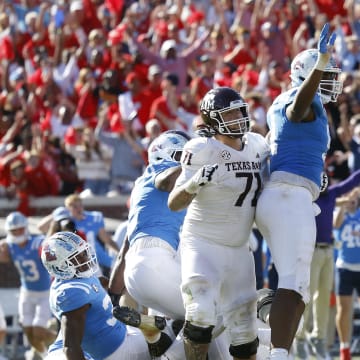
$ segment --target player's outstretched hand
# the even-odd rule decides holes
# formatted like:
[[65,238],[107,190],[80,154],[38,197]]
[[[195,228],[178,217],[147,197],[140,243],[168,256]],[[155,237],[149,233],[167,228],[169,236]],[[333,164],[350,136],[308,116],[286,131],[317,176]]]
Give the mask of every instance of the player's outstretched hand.
[[189,181],[185,189],[185,190],[191,194],[195,194],[199,191],[201,187],[211,182],[216,182],[216,173],[218,168],[218,164],[215,164],[211,165],[205,165],[200,168],[193,176]]
[[331,56],[334,47],[334,43],[336,38],[336,34],[335,33],[329,34],[330,30],[330,24],[326,22],[322,29],[320,35],[317,48],[318,48],[319,54],[318,60],[316,65],[316,69],[323,71],[325,69],[328,62]]
[[332,51],[332,48],[334,44],[336,38],[336,34],[332,33],[329,37],[329,33],[330,27],[329,23],[326,23],[323,27],[320,36],[318,44],[318,51],[322,54],[329,53],[327,52]]

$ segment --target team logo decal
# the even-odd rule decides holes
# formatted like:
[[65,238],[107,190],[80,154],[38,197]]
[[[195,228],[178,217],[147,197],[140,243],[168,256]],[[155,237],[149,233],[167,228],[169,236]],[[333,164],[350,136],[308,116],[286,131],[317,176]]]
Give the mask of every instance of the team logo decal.
[[225,160],[229,160],[231,157],[231,155],[229,151],[225,150],[224,149],[221,153],[221,157]]
[[53,261],[57,259],[55,251],[47,244],[46,244],[43,249],[43,253],[44,251],[46,261]]
[[215,101],[215,95],[211,93],[204,97],[204,99],[201,104],[201,110],[205,110],[212,109],[214,107]]

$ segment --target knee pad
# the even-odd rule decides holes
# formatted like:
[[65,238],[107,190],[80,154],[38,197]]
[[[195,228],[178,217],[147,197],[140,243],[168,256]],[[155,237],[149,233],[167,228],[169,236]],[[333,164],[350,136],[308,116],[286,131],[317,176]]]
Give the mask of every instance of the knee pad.
[[267,321],[268,315],[270,311],[271,305],[273,301],[275,295],[275,291],[271,289],[264,288],[257,291],[257,317],[261,320],[266,323]]
[[167,349],[171,346],[172,342],[171,338],[165,333],[161,331],[161,336],[159,340],[157,342],[153,343],[147,343],[148,345],[149,352],[152,357],[159,357],[165,353]]
[[230,345],[229,350],[230,353],[233,357],[241,359],[246,359],[257,353],[257,349],[259,345],[259,341],[258,337],[251,342],[246,344],[236,345],[237,346]]
[[211,342],[212,335],[212,331],[214,327],[215,326],[202,327],[191,324],[188,320],[185,323],[183,334],[184,332],[184,338],[188,339],[193,342],[196,343],[203,344],[207,344]]
[[212,325],[216,323],[216,300],[217,295],[214,287],[204,279],[194,277],[189,283],[183,284],[181,289],[186,312],[185,318],[189,321],[196,324],[203,324],[203,319],[206,319],[206,325]]

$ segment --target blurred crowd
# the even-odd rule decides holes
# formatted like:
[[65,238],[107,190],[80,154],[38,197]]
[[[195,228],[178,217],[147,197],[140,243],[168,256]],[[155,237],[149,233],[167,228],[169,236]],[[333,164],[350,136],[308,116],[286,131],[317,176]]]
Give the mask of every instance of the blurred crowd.
[[2,0],[0,7],[0,197],[19,199],[19,211],[31,215],[30,201],[32,197],[78,193],[89,196],[129,193],[135,180],[142,172],[147,162],[147,147],[153,138],[167,129],[182,129],[192,134],[192,125],[198,114],[198,102],[209,89],[218,86],[230,86],[239,91],[249,103],[253,131],[267,134],[266,112],[273,99],[290,85],[289,66],[293,57],[301,50],[316,46],[315,40],[325,22],[329,21],[337,35],[335,56],[343,71],[344,90],[337,103],[327,105],[331,126],[331,143],[326,164],[331,181],[341,181],[360,166],[360,46],[360,2],[356,0],[220,0],[55,0]]

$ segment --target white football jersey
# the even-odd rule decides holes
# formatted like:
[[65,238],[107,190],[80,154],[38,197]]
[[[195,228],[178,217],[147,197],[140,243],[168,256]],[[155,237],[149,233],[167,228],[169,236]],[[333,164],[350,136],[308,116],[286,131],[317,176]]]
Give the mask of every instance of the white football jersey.
[[182,237],[186,237],[186,234],[228,246],[241,246],[247,242],[253,225],[256,203],[264,182],[268,177],[268,170],[267,159],[270,153],[269,147],[264,137],[255,133],[248,133],[243,137],[244,147],[240,152],[212,138],[196,138],[189,141],[184,147],[181,161],[182,165],[182,172],[177,180],[176,187],[188,181],[203,165],[218,164],[218,168],[214,175],[213,181],[203,186],[188,208],[182,231]]

